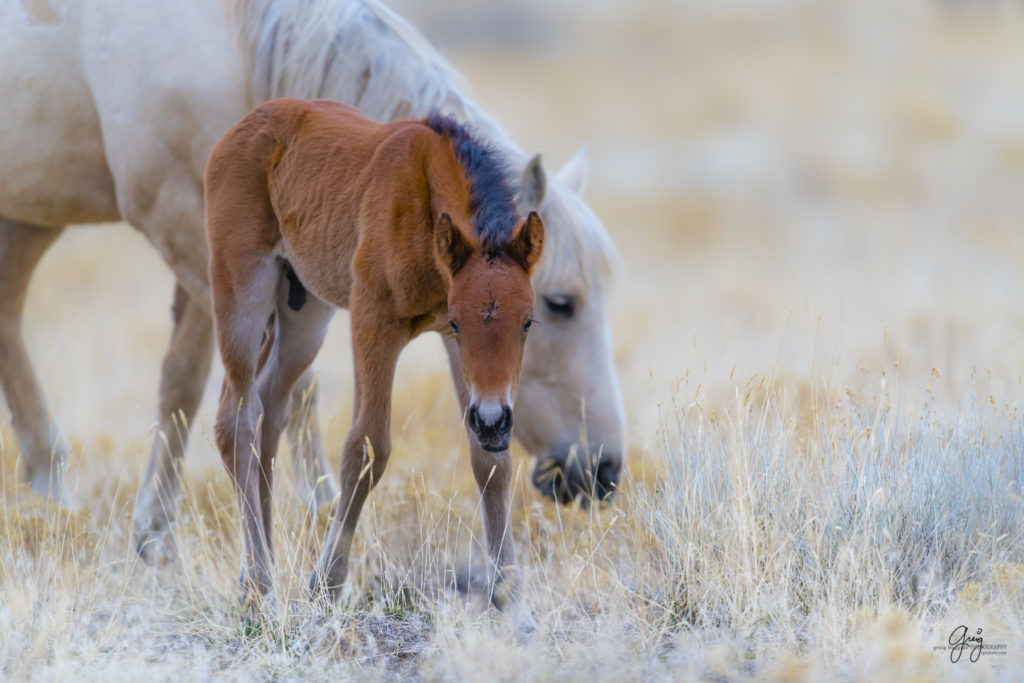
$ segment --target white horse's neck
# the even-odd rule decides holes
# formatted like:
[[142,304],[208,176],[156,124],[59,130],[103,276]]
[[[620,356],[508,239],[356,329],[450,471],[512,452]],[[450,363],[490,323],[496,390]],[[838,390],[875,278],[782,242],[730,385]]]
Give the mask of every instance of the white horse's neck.
[[[453,114],[505,154],[510,167],[518,172],[526,167],[527,155],[511,140],[502,126],[462,92],[462,76],[407,22],[375,0],[225,0],[231,2],[251,64],[251,107],[274,97],[329,98],[354,105],[371,118],[382,121],[424,117],[434,110]],[[586,291],[591,284],[601,289],[609,278],[615,251],[607,232],[582,199],[564,187],[555,174],[549,177],[542,212],[546,224],[545,253],[535,275],[535,285],[554,291]],[[518,176],[509,180],[518,185]]]
[[330,98],[355,105],[369,117],[382,121],[424,117],[434,109],[451,114],[468,123],[508,155],[512,167],[523,168],[528,157],[513,142],[499,123],[462,92],[462,78],[446,61],[409,23],[375,0],[308,0],[299,4],[293,0],[237,0],[236,15],[240,21],[252,68],[252,105],[275,97]]

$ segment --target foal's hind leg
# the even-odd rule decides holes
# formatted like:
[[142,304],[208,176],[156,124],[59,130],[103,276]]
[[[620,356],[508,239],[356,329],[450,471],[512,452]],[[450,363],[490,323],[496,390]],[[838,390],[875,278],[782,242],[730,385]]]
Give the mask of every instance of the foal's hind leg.
[[25,479],[29,481],[35,493],[59,501],[63,500],[63,474],[68,452],[67,442],[55,419],[50,414],[45,397],[36,376],[22,336],[22,319],[26,291],[33,271],[46,250],[62,232],[63,228],[47,228],[21,223],[0,216],[0,379],[20,446]]
[[259,431],[264,409],[257,388],[256,377],[263,333],[274,310],[279,269],[271,254],[249,255],[242,264],[243,254],[223,255],[213,252],[211,267],[214,309],[218,322],[216,331],[225,373],[215,428],[216,443],[234,485],[243,529],[242,585],[243,597],[251,606],[254,599],[268,595],[271,589],[271,562],[268,532],[264,525],[261,492],[264,483],[257,449],[260,443]]
[[317,390],[312,369],[308,367],[293,388],[292,392],[291,413],[286,432],[298,481],[307,493],[311,511],[315,514],[320,509],[331,504],[338,495],[339,489],[330,468],[324,448],[324,442],[317,417]]
[[260,454],[262,476],[260,483],[261,512],[268,543],[272,547],[272,490],[274,461],[282,432],[294,412],[290,405],[297,380],[309,367],[322,345],[333,310],[330,306],[311,295],[306,297],[305,303],[296,311],[288,305],[289,281],[283,277],[279,286],[278,300],[270,348],[264,351],[268,354],[257,380],[258,390],[264,413],[261,427]]
[[176,285],[172,310],[174,325],[170,345],[162,365],[159,393],[159,430],[154,436],[148,465],[141,481],[134,514],[134,539],[138,552],[148,560],[171,550],[170,525],[173,519],[181,482],[181,467],[191,425],[197,411],[210,370],[213,347],[213,327],[206,303],[192,300],[181,285]]

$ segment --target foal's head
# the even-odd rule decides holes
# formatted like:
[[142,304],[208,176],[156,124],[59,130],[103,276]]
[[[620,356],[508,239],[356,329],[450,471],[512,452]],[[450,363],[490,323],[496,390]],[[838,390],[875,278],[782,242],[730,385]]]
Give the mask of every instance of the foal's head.
[[516,226],[509,241],[500,247],[486,249],[468,240],[447,214],[442,214],[435,231],[439,259],[451,277],[447,299],[450,330],[457,342],[463,375],[470,398],[467,421],[485,451],[499,452],[508,448],[513,422],[512,407],[518,388],[526,338],[532,324],[534,295],[529,276],[542,251],[544,232],[542,220],[533,212]]

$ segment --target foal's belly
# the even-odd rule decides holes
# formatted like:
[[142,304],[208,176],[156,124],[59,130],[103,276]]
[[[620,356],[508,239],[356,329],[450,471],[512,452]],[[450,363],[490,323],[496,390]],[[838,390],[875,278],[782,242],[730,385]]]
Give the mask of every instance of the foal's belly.
[[323,260],[310,258],[289,248],[286,240],[282,240],[275,250],[275,255],[287,262],[303,287],[322,301],[336,308],[348,309],[352,283],[352,277],[348,258],[331,259],[326,266]]
[[113,181],[106,162],[98,116],[85,80],[71,27],[63,24],[31,25],[10,10],[0,14],[0,99],[0,215],[35,224],[57,226],[75,222],[99,222],[119,219]]

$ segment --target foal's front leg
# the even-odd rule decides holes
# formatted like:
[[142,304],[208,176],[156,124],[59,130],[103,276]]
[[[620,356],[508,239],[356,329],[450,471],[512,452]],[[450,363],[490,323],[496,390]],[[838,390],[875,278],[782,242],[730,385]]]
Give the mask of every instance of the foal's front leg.
[[323,551],[310,579],[310,589],[315,597],[326,590],[334,598],[347,577],[348,558],[359,515],[368,494],[383,475],[391,449],[390,426],[391,394],[395,367],[400,351],[408,340],[408,333],[393,316],[387,301],[377,301],[370,295],[356,291],[351,298],[351,326],[353,343],[355,394],[353,422],[343,448],[340,477],[340,496]]
[[[515,580],[505,582],[515,565],[514,545],[508,523],[513,477],[510,451],[495,453],[484,451],[473,431],[467,427],[472,468],[481,494],[484,532],[489,560],[489,583],[491,587],[491,600],[500,610],[517,599]],[[451,335],[443,334],[445,348],[448,353],[451,372],[458,399],[464,413],[469,403],[469,394],[466,388],[457,346]]]

